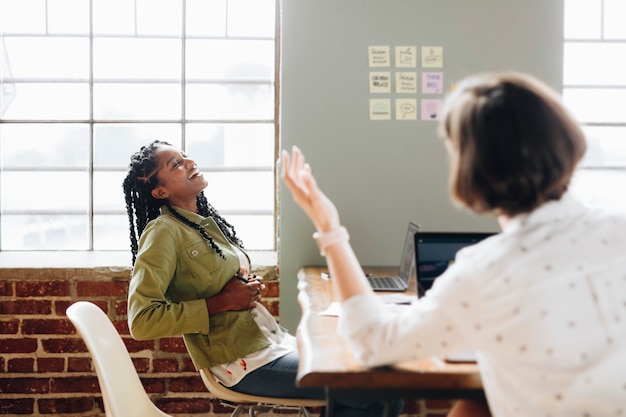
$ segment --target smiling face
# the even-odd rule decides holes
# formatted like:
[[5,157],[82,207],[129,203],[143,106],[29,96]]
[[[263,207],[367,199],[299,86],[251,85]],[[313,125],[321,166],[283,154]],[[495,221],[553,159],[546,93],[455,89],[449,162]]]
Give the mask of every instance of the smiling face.
[[155,155],[158,161],[158,170],[156,174],[158,179],[159,185],[151,191],[154,198],[165,200],[166,199],[173,205],[191,211],[196,212],[196,196],[208,185],[208,181],[204,177],[198,170],[196,163],[179,150],[171,146],[163,145],[158,148]]

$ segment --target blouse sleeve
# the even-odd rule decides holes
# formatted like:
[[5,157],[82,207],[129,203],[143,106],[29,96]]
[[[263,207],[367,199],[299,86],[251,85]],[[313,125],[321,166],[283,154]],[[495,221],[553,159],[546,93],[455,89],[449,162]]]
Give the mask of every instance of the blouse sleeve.
[[[346,339],[352,349],[355,356],[365,365],[371,367],[391,364],[403,361],[423,359],[433,356],[443,356],[472,349],[465,322],[459,319],[455,298],[460,287],[449,284],[454,281],[454,272],[449,270],[445,275],[437,279],[434,286],[426,295],[400,311],[384,304],[375,294],[370,293],[353,297],[343,303],[337,331]],[[471,291],[470,287],[460,291]]]
[[142,234],[139,252],[133,270],[129,288],[128,301],[128,322],[131,335],[138,340],[146,340],[192,333],[199,333],[208,334],[209,328],[209,321],[208,312],[205,301],[201,299],[173,303],[165,296],[176,269],[176,244],[173,233],[163,224],[149,224]]

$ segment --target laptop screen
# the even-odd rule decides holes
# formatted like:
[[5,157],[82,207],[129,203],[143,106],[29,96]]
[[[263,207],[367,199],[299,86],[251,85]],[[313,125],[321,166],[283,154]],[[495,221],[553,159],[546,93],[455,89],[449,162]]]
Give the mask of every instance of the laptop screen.
[[471,232],[419,232],[415,234],[415,249],[416,269],[418,288],[418,297],[421,297],[427,290],[431,288],[435,279],[444,273],[448,267],[454,262],[456,254],[460,249],[478,242],[494,234],[495,233]]

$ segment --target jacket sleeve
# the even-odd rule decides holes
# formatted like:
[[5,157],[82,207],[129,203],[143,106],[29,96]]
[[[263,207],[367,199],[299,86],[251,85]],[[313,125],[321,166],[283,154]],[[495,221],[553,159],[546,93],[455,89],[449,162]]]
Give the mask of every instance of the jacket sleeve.
[[139,246],[140,247],[133,270],[129,288],[128,301],[128,324],[131,335],[138,340],[146,340],[192,333],[208,334],[209,328],[209,321],[208,312],[205,301],[201,299],[173,303],[166,296],[168,288],[176,271],[177,260],[175,232],[166,225],[157,221],[148,225],[142,235]]

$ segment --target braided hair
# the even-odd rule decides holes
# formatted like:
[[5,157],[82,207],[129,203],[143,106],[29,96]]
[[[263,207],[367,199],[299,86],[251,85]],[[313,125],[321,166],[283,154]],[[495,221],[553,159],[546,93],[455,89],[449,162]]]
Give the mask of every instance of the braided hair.
[[[224,259],[224,254],[211,237],[202,226],[191,221],[178,212],[168,201],[155,198],[150,192],[159,185],[157,175],[158,161],[155,155],[159,146],[172,146],[168,142],[156,140],[147,145],[142,146],[140,150],[132,155],[127,175],[123,182],[123,187],[130,228],[130,243],[132,255],[132,264],[135,264],[138,248],[138,242],[148,222],[156,218],[160,213],[160,207],[165,205],[177,219],[188,226],[197,230],[200,234],[219,255]],[[201,216],[212,218],[228,240],[242,248],[242,242],[236,235],[234,227],[223,218],[207,200],[202,190],[196,197],[196,204],[198,212]]]

